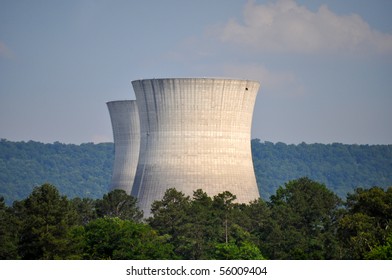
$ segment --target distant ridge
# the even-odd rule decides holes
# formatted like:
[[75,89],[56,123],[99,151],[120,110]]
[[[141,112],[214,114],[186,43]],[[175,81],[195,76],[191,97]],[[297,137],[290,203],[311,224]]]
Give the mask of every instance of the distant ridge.
[[[357,187],[366,187],[377,186],[385,188],[392,185],[392,145],[350,145],[337,143],[329,144],[307,144],[289,145],[282,143],[263,142],[258,139],[252,139],[252,152],[255,170],[259,188],[262,198],[266,200],[276,191],[277,187],[288,181],[305,176],[324,184],[339,196],[343,198]],[[20,200],[28,196],[34,187],[48,182],[56,186],[62,194],[71,197],[84,197],[99,198],[108,191],[114,157],[114,143],[102,143],[98,144],[88,143],[79,145],[58,143],[48,144],[33,141],[23,142],[14,142],[3,139],[0,142],[0,196],[4,197],[7,204],[11,204],[15,200]]]
[[77,145],[73,144],[64,144],[57,142],[50,144],[45,144],[33,141],[23,142],[13,142],[2,139],[0,142],[0,196],[4,196],[6,203],[9,204],[16,200],[20,200],[28,196],[34,187],[48,182],[56,186],[62,194],[71,197],[83,197],[100,198],[103,194],[107,192],[109,183],[111,178],[111,173],[114,155],[114,147],[112,143],[105,143],[97,144],[89,143]]
[[264,199],[268,199],[275,191],[279,185],[283,185],[285,182],[305,176],[324,184],[341,198],[345,198],[348,192],[352,192],[355,188],[360,187],[368,188],[373,186],[386,187],[392,186],[392,145],[368,145],[346,144],[335,143],[331,144],[309,144],[303,143],[296,145],[287,145],[283,143],[262,142],[258,139],[252,139],[252,151],[255,171],[258,182],[259,188]]

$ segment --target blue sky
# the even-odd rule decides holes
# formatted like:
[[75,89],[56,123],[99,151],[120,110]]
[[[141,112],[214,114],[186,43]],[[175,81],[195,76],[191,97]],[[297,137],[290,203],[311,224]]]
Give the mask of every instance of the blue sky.
[[258,80],[261,84],[255,107],[251,137],[273,142],[300,143],[392,144],[392,1],[386,0],[319,1],[315,0],[253,1],[228,0],[104,1],[42,1],[0,0],[0,137],[15,141],[29,141],[75,143],[112,141],[112,133],[106,101],[135,98],[130,81],[143,78],[184,77],[226,77]]

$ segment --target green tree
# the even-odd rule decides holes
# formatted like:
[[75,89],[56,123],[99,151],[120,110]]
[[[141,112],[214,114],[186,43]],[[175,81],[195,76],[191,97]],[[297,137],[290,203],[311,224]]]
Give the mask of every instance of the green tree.
[[165,193],[162,200],[153,202],[151,207],[151,211],[152,217],[148,219],[148,222],[156,229],[160,232],[164,232],[174,237],[177,232],[178,226],[180,226],[186,218],[190,204],[190,200],[189,196],[185,196],[184,193],[180,192],[173,188],[169,188]]
[[275,195],[271,196],[271,200],[269,204],[271,211],[271,224],[265,240],[266,252],[269,258],[276,259],[334,259],[339,258],[339,246],[334,234],[336,230],[339,217],[341,201],[335,194],[327,189],[325,185],[315,182],[305,177],[285,183],[285,188],[279,187]]
[[215,245],[215,251],[214,258],[220,260],[261,260],[265,259],[261,253],[257,246],[249,242],[244,242],[239,245],[233,242],[228,243],[220,243]]
[[96,207],[96,200],[89,198],[81,198],[77,197],[70,200],[71,205],[75,210],[77,214],[77,224],[81,225],[85,225],[89,223],[91,221],[97,218]]
[[367,259],[380,260],[392,260],[392,234],[391,232],[387,238],[385,243],[381,245],[379,245],[371,249],[369,252],[365,253],[365,258]]
[[182,238],[183,256],[187,259],[209,259],[212,253],[212,249],[218,237],[216,230],[217,221],[213,214],[213,201],[205,192],[200,189],[193,192],[193,196],[188,209],[187,218],[183,228],[182,229]]
[[220,223],[222,226],[223,235],[224,237],[223,241],[226,244],[230,243],[229,242],[231,227],[233,223],[233,210],[235,206],[233,202],[236,198],[236,196],[227,191],[224,192],[219,194],[215,196],[214,197],[213,201],[213,205],[216,215],[219,217]]
[[12,213],[9,208],[5,205],[3,197],[0,197],[0,260],[14,260],[19,258],[18,253],[17,247],[18,239],[18,224],[16,218]]
[[274,227],[277,227],[277,223],[271,219],[271,211],[267,203],[261,199],[250,202],[244,209],[245,217],[241,218],[240,224],[252,237],[254,242],[258,247],[263,252],[267,251],[268,247],[265,242],[269,233],[273,231]]
[[381,188],[377,187],[373,187],[369,189],[357,188],[353,194],[348,194],[346,205],[347,212],[340,221],[338,234],[341,242],[345,249],[346,253],[344,257],[350,259],[364,259],[371,250],[378,246],[383,246],[386,242],[388,237],[392,231],[392,186],[385,191]]
[[162,235],[168,236],[170,243],[174,245],[176,254],[186,259],[186,251],[188,251],[184,245],[184,238],[184,231],[186,230],[190,205],[190,200],[189,196],[185,196],[184,193],[180,192],[173,188],[169,188],[165,193],[162,200],[153,202],[151,208],[152,217],[147,220],[150,225]]
[[143,215],[142,211],[139,210],[137,206],[137,202],[135,198],[127,194],[124,190],[120,190],[116,189],[104,195],[102,199],[96,201],[96,207],[97,217],[106,217],[104,216],[113,217],[118,217],[122,219],[126,219],[135,221],[139,221],[142,219]]
[[160,236],[146,224],[137,223],[130,220],[123,220],[116,217],[106,217],[104,218],[99,218],[91,222],[85,227],[85,231],[80,233],[85,239],[84,255],[92,259],[131,259],[136,260],[159,259],[170,259],[174,258],[172,245],[168,244],[166,236]]
[[[254,237],[239,224],[246,224],[245,206],[234,203],[235,196],[228,192],[224,192],[211,198],[206,193],[199,189],[194,192],[192,199],[180,192],[170,188],[165,194],[162,200],[153,203],[152,211],[153,215],[148,221],[153,228],[157,230],[162,235],[168,235],[177,255],[184,259],[213,259],[227,257],[223,254],[231,254],[231,258],[239,258],[239,253],[234,255],[235,247],[245,255],[245,251],[249,248],[249,259],[252,252],[259,250],[253,241]],[[219,245],[226,244],[227,246]]]
[[63,254],[66,249],[66,237],[68,229],[76,222],[76,214],[65,196],[61,196],[56,188],[49,184],[45,184],[35,188],[28,198],[14,205],[15,210],[21,220],[21,224],[19,244],[19,253],[22,259],[53,259]]
[[81,225],[77,225],[70,227],[67,233],[66,238],[66,247],[67,249],[63,251],[61,255],[58,256],[58,259],[71,260],[75,260],[92,259],[87,250],[86,251],[87,246],[85,226]]

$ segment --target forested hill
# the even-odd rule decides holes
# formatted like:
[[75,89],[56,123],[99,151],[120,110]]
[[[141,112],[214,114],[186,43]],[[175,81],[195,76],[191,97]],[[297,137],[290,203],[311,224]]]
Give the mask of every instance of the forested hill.
[[28,196],[34,187],[47,183],[55,185],[63,195],[66,195],[71,198],[76,197],[84,197],[99,198],[108,191],[108,186],[110,182],[113,162],[114,158],[114,145],[110,143],[96,144],[90,143],[78,145],[70,144],[64,144],[57,142],[50,144],[45,144],[33,141],[25,142],[13,142],[2,139],[0,142],[0,196],[3,196],[8,204],[15,200],[19,200]]
[[329,144],[308,144],[302,143],[298,145],[288,145],[281,143],[261,142],[258,138],[252,141],[252,150],[255,172],[262,197],[267,199],[276,192],[277,186],[281,186],[285,182],[305,176],[322,183],[342,198],[346,197],[347,193],[358,187],[366,187],[378,186],[383,188],[392,186],[392,145],[349,145],[337,143]]
[[[378,186],[383,187],[392,186],[392,145],[376,145],[310,144],[288,145],[281,143],[262,142],[255,138],[252,142],[252,150],[256,176],[262,197],[267,200],[276,191],[277,187],[291,180],[306,176],[316,181],[323,183],[338,195],[343,198],[356,187],[365,187]],[[111,178],[112,166],[114,158],[114,148],[113,143],[94,144],[90,143],[78,145],[61,143],[45,144],[33,141],[25,142],[13,142],[2,139],[0,143],[0,194],[8,204],[15,200],[20,200],[28,196],[34,187],[48,182],[56,186],[62,194],[72,197],[82,197],[101,198],[106,191]]]

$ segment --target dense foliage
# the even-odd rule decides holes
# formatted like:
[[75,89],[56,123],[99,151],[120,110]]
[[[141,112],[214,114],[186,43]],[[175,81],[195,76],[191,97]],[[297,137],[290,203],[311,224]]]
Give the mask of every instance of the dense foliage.
[[276,192],[277,187],[290,180],[306,176],[316,181],[323,183],[341,198],[345,198],[348,192],[352,192],[355,188],[362,187],[368,188],[374,186],[387,187],[392,185],[392,145],[349,145],[337,143],[329,144],[310,144],[302,143],[298,145],[288,145],[279,142],[275,144],[270,142],[261,142],[258,138],[251,141],[254,166],[260,192],[263,198],[267,199]]
[[112,143],[95,144],[91,143],[78,145],[70,144],[64,144],[56,142],[52,144],[45,144],[33,141],[25,142],[13,142],[2,139],[0,142],[0,196],[4,197],[7,204],[11,204],[15,200],[19,200],[27,197],[34,187],[49,182],[57,186],[60,192],[70,197],[82,197],[99,198],[106,192],[111,178],[111,173],[114,157],[114,148]]
[[69,199],[61,195],[54,185],[44,184],[35,188],[26,199],[14,202],[12,206],[7,206],[0,196],[0,259],[266,259],[392,259],[392,186],[385,190],[378,187],[367,189],[358,188],[352,193],[348,194],[345,202],[322,184],[305,177],[287,182],[284,186],[280,186],[268,202],[260,199],[247,204],[236,203],[236,196],[227,191],[211,197],[201,190],[194,191],[192,198],[174,189],[167,190],[162,200],[154,202],[151,210],[152,216],[143,220],[134,198],[125,194],[123,190],[115,190],[98,199],[84,198]]
[[[255,138],[252,142],[252,151],[255,171],[261,195],[266,200],[275,193],[278,187],[288,181],[305,176],[325,184],[341,198],[345,198],[346,194],[358,187],[367,187],[375,186],[386,187],[392,185],[392,145],[354,145],[332,144],[328,145],[320,144],[310,144],[288,145],[281,143],[262,142]],[[106,192],[110,181],[114,156],[114,148],[112,143],[93,144],[91,143],[78,145],[57,143],[49,144],[44,144],[32,141],[26,142],[13,142],[2,139],[0,143],[0,196],[4,197],[6,204],[10,205],[15,200],[20,200],[26,198],[35,186],[49,182],[57,186],[60,192],[70,198],[74,197],[95,199],[103,196]]]

